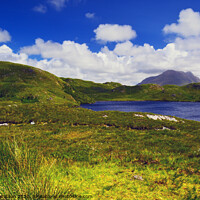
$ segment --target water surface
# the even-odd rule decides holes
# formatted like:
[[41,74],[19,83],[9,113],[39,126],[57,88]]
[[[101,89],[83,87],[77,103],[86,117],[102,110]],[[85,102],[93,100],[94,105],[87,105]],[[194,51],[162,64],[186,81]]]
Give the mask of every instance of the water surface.
[[129,112],[149,112],[157,114],[168,115],[170,115],[187,119],[193,120],[200,121],[200,102],[173,102],[153,101],[99,101],[92,104],[82,104],[81,107],[90,109],[96,111],[100,111],[111,110]]

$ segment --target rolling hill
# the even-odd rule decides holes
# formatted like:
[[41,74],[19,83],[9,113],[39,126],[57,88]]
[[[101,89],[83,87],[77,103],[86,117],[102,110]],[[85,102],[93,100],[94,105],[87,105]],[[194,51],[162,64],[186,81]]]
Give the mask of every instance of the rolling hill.
[[24,65],[7,62],[0,62],[0,99],[2,100],[19,101],[23,103],[46,102],[62,103],[77,104],[74,98],[69,94],[65,92],[65,88],[70,87],[64,81],[52,74],[37,68],[32,67]]
[[200,101],[200,83],[192,83],[184,86],[168,85],[161,86],[157,84],[146,84],[134,86],[128,86],[113,82],[99,83],[77,79],[67,78],[60,78],[50,73],[37,68],[24,65],[7,62],[0,62],[0,101],[5,102],[36,103],[38,102],[43,103],[65,103],[71,106],[74,105],[78,105],[81,103],[92,103],[96,101],[120,100],[144,100],[167,101]]
[[86,95],[94,101],[127,101],[125,100],[132,101],[146,100],[163,101],[200,101],[200,83],[194,83],[183,86],[170,85],[166,85],[162,86],[155,84],[146,84],[134,86],[128,86],[115,83],[104,84],[91,82],[92,81],[85,81],[77,79],[63,79],[75,90],[77,94],[81,93]]

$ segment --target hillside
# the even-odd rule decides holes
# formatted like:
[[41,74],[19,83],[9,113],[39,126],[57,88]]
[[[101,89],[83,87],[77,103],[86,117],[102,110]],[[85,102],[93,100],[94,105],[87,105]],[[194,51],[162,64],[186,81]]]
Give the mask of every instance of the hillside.
[[12,102],[31,103],[64,103],[70,105],[78,105],[81,103],[92,103],[96,101],[119,100],[136,100],[181,101],[200,101],[200,83],[194,83],[184,86],[167,85],[161,86],[154,84],[148,84],[133,86],[126,86],[119,83],[112,82],[102,83],[97,83],[90,81],[86,81],[78,79],[64,78],[60,78],[50,73],[34,67],[6,62],[0,62],[0,101],[9,104]]
[[30,103],[39,102],[43,103],[47,102],[58,103],[62,103],[77,104],[73,97],[69,94],[64,91],[65,88],[69,87],[64,81],[52,74],[47,72],[40,69],[29,66],[18,64],[7,62],[0,62],[0,99],[1,101],[5,100],[14,101],[25,103]]
[[191,72],[186,72],[170,70],[168,70],[157,76],[149,77],[145,79],[140,83],[137,85],[148,84],[157,84],[161,86],[166,85],[174,85],[181,86],[186,85],[192,83],[196,83],[200,82],[200,79],[192,74]]
[[165,101],[200,101],[200,83],[195,83],[184,86],[180,86],[170,85],[160,86],[156,84],[147,84],[136,86],[122,86],[114,89],[114,90],[110,95],[108,98],[111,100],[123,100],[121,99],[130,100],[144,100]]
[[200,154],[199,146],[200,136],[200,123],[171,116],[156,115],[152,113],[106,111],[96,112],[78,107],[78,102],[90,102],[103,99],[107,100],[118,99],[153,99],[160,100],[161,98],[176,99],[199,100],[200,84],[191,84],[182,87],[174,86],[161,86],[153,84],[141,85],[132,87],[110,82],[102,84],[76,79],[62,79],[42,70],[27,66],[4,62],[0,62],[0,184],[0,195],[2,199],[17,199],[21,198],[28,199],[142,199],[146,200],[165,199],[200,199],[200,168],[199,164]]
[[[79,79],[66,78],[62,78],[65,82],[69,84],[73,91],[72,95],[75,99],[80,100],[81,103],[92,103],[99,99],[99,96],[101,96],[105,94],[110,95],[115,88],[118,87],[123,86],[119,83],[111,82],[101,83],[97,83],[90,81],[86,81]],[[84,96],[84,100],[83,98]]]
[[128,100],[139,100],[172,101],[200,101],[200,83],[195,83],[184,86],[180,86],[170,85],[161,86],[156,84],[148,84],[133,86],[127,86],[116,83],[102,84],[89,81],[85,81],[77,79],[62,79],[65,81],[76,91],[76,94],[84,94],[94,101],[104,101],[111,100],[109,101],[116,100],[121,101]]

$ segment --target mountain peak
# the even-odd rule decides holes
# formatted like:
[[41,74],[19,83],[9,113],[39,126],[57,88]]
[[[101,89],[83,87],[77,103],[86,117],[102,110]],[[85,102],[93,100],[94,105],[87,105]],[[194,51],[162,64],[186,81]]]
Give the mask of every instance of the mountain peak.
[[161,85],[161,86],[166,85],[176,85],[181,86],[186,85],[192,83],[200,82],[200,79],[198,77],[194,76],[192,72],[187,72],[171,70],[168,70],[157,76],[155,76],[149,77],[145,79],[140,83],[137,85],[145,84],[147,84],[151,83]]

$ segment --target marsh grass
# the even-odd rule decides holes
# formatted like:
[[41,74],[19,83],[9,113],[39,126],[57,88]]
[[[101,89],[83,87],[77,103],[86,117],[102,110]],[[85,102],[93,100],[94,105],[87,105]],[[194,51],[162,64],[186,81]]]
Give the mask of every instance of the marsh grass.
[[59,166],[56,159],[48,159],[43,156],[38,152],[30,151],[27,147],[24,142],[20,144],[15,141],[8,141],[0,143],[0,170],[1,176],[0,189],[0,193],[3,199],[11,198],[36,199],[40,198],[43,199],[47,199],[51,198],[58,199],[61,197],[65,197],[73,195],[72,191],[69,184],[67,176],[62,174]]

